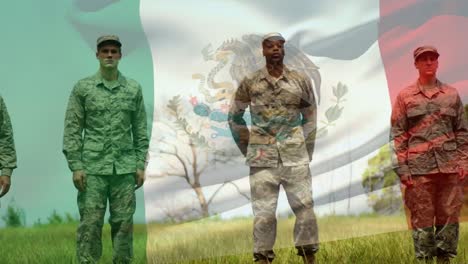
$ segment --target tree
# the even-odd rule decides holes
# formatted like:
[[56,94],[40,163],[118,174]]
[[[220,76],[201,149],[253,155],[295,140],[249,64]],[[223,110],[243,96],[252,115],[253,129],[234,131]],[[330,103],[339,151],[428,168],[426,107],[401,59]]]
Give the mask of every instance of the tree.
[[[398,177],[392,168],[391,151],[388,143],[380,148],[378,154],[370,159],[368,162],[368,167],[362,175],[362,184],[368,196],[368,202],[375,212],[389,214],[397,212],[402,209],[401,195],[398,185],[399,181]],[[376,191],[381,190],[380,193]]]
[[33,225],[34,226],[57,225],[60,224],[66,224],[77,223],[79,222],[78,218],[74,216],[70,213],[68,212],[63,215],[58,214],[56,210],[54,209],[51,214],[47,218],[47,220],[44,224],[41,219],[41,218],[36,219],[36,220]]
[[[237,149],[232,149],[218,150],[206,139],[205,132],[211,133],[212,131],[206,123],[206,121],[190,112],[185,111],[180,96],[174,96],[167,104],[168,115],[167,121],[163,121],[159,120],[159,124],[163,125],[166,129],[166,134],[160,136],[156,144],[158,149],[157,152],[165,162],[165,166],[149,177],[163,177],[174,176],[183,178],[195,193],[198,203],[200,216],[207,217],[210,215],[209,207],[221,189],[228,185],[234,186],[241,195],[250,201],[249,196],[241,192],[237,185],[231,181],[227,181],[221,184],[215,192],[208,198],[204,192],[201,182],[202,177],[208,168],[214,166],[218,163],[227,164],[240,154]],[[181,219],[181,216],[174,216],[174,212],[170,210],[166,210],[165,215],[174,221]]]
[[49,216],[47,220],[48,220],[48,224],[53,224],[51,225],[60,224],[64,222],[64,221],[63,217],[58,214],[56,210],[53,210],[53,211],[50,216]]
[[13,201],[8,205],[6,215],[1,217],[7,227],[19,227],[24,226],[26,221],[25,218],[25,214],[24,210],[18,207]]

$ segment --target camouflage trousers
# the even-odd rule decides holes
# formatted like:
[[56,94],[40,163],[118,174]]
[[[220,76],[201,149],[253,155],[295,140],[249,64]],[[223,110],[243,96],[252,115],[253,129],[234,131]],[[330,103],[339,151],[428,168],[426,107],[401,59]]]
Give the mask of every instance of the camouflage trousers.
[[102,255],[102,244],[101,237],[104,218],[108,199],[110,215],[109,221],[111,228],[111,234],[113,249],[113,263],[130,263],[133,256],[133,215],[135,211],[136,203],[134,189],[135,184],[134,173],[130,174],[115,175],[86,175],[86,191],[78,193],[78,204],[80,216],[80,223],[77,232],[77,257],[79,263],[96,263]]
[[276,237],[277,222],[276,215],[276,211],[280,186],[282,185],[286,193],[288,201],[296,217],[294,229],[294,241],[295,245],[298,250],[298,255],[307,255],[314,254],[318,249],[318,229],[315,215],[313,209],[313,205],[310,170],[308,165],[291,166],[285,167],[280,164],[278,168],[272,168],[250,167],[250,183],[252,202],[254,217],[254,228],[253,232],[254,242],[254,260],[267,259],[273,260],[275,256],[273,249]]
[[431,258],[436,256],[451,257],[455,257],[457,253],[457,248],[459,236],[459,217],[463,201],[463,187],[459,182],[457,174],[446,174],[440,173],[438,174],[419,176],[413,176],[413,186],[409,187],[404,190],[404,196],[405,204],[409,210],[409,214],[416,257],[420,259]]

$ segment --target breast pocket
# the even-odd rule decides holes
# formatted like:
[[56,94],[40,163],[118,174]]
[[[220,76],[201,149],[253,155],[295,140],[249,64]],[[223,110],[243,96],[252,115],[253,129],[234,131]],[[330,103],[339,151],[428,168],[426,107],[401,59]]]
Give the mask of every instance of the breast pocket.
[[118,107],[119,115],[121,119],[120,127],[126,130],[130,129],[132,119],[136,110],[136,106],[133,103],[129,102],[121,102]]
[[85,100],[85,110],[88,112],[104,111],[107,110],[107,106],[105,101],[103,100],[99,100],[92,98]]
[[120,109],[123,111],[133,112],[136,111],[136,106],[132,103],[125,102],[120,104]]
[[410,129],[416,126],[421,125],[419,124],[423,121],[425,114],[426,116],[426,110],[419,107],[414,107],[416,108],[410,108],[407,110],[407,114],[408,124]]
[[295,85],[286,84],[281,88],[281,92],[278,99],[279,100],[281,101],[283,105],[289,105],[298,106],[300,105],[302,100],[306,100],[302,98],[302,91],[300,87]]

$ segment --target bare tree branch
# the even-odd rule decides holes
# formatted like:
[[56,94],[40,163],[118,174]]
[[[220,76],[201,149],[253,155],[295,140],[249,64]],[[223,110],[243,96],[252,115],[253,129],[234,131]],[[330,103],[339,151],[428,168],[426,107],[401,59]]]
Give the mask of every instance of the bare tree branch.
[[228,184],[230,184],[234,186],[239,194],[245,198],[249,201],[251,201],[251,199],[247,194],[243,193],[237,185],[231,181],[226,181],[220,186],[219,186],[210,198],[207,203],[209,206],[215,197],[219,192],[222,188]]
[[241,195],[249,201],[251,201],[251,197],[241,191],[240,189],[234,182],[230,181],[228,183],[232,184],[236,189],[240,195]]
[[200,185],[200,175],[198,172],[198,163],[196,149],[195,144],[194,146],[193,142],[191,138],[189,144],[191,149],[192,155],[192,169],[194,176],[194,183],[198,185]]
[[180,156],[178,153],[174,153],[163,151],[160,152],[169,155],[171,155],[177,158],[178,161],[182,164],[185,176],[184,174],[183,178],[188,182],[186,183],[192,184],[190,180],[188,170],[187,171],[187,166],[185,162]]
[[217,188],[217,189],[210,198],[207,203],[209,205],[210,205],[214,198],[218,193],[227,183],[228,182],[224,182],[222,185]]
[[205,152],[205,163],[203,167],[202,167],[198,173],[199,174],[201,175],[209,166],[210,168],[211,162],[210,164],[209,159],[208,152]]
[[176,145],[169,142],[163,139],[160,139],[159,142],[160,143],[166,144],[173,148],[174,149],[174,153],[177,153],[178,152],[177,149]]
[[154,178],[162,178],[170,176],[179,177],[185,178],[185,175],[175,172],[161,172],[163,173],[150,175],[147,177]]

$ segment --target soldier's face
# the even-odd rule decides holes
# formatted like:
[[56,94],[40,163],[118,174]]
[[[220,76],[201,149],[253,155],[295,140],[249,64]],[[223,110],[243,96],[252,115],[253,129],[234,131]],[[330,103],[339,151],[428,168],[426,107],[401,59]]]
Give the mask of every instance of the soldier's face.
[[285,55],[284,48],[284,43],[286,43],[282,40],[272,40],[268,39],[270,40],[265,40],[262,45],[263,49],[263,54],[268,62],[278,62],[283,61],[284,55]]
[[121,58],[121,54],[120,49],[118,46],[110,44],[106,45],[104,45],[100,47],[96,54],[96,56],[99,61],[102,68],[117,68],[119,62]]
[[437,54],[429,52],[427,52],[420,55],[415,62],[415,66],[418,71],[420,76],[433,76],[436,74],[438,67],[438,58]]

